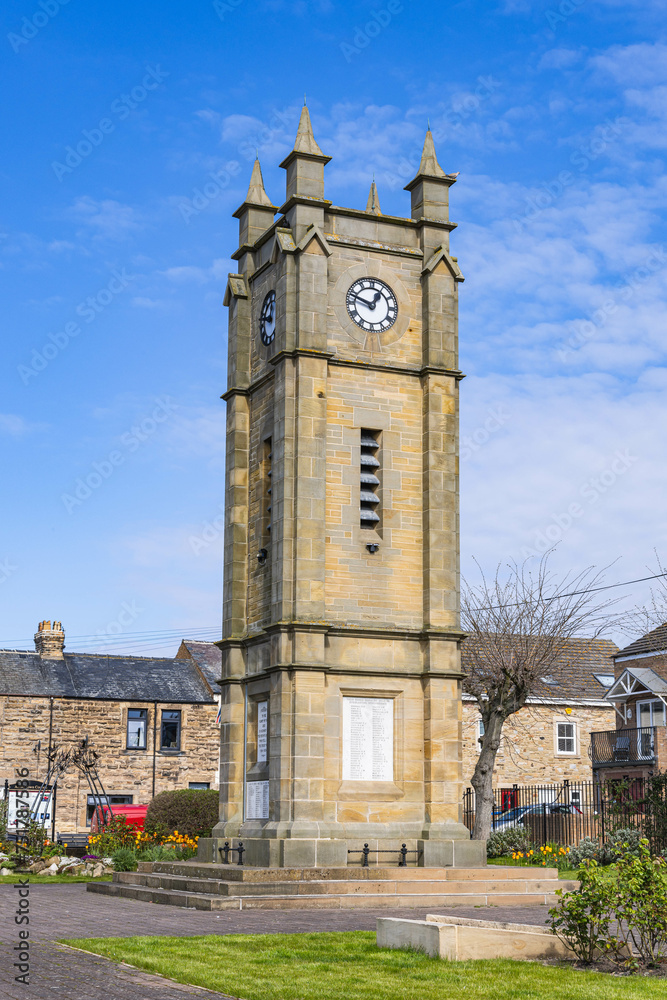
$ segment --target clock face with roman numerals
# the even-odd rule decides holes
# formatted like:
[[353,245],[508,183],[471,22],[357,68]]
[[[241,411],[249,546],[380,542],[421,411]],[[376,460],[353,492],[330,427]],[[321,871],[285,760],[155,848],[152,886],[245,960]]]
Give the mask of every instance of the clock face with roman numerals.
[[271,290],[266,296],[263,303],[259,322],[261,342],[266,346],[270,345],[274,341],[276,326],[276,295],[275,290]]
[[366,277],[355,281],[349,289],[346,296],[346,303],[348,314],[357,326],[366,331],[380,333],[389,329],[395,323],[398,313],[398,308],[395,294],[387,284],[377,278]]

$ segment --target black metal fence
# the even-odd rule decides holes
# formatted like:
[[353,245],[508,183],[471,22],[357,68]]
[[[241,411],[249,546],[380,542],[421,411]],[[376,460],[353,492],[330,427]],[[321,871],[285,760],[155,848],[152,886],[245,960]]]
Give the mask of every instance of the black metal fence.
[[[648,837],[655,849],[667,850],[667,783],[662,775],[655,779],[638,777],[600,782],[564,782],[556,784],[505,787],[495,790],[492,829],[498,831],[520,826],[528,830],[535,845],[557,844],[564,847],[577,845],[584,836],[604,842],[609,833],[621,828],[635,827]],[[471,832],[475,821],[475,792],[469,787],[463,796],[463,821]]]

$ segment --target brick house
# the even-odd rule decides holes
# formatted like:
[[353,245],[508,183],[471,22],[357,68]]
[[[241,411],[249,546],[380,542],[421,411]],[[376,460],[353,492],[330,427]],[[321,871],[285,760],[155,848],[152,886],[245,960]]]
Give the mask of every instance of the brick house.
[[591,757],[597,780],[643,778],[654,772],[667,770],[667,738],[666,717],[667,695],[667,624],[663,624],[616,653],[614,657],[615,681],[604,697],[615,709],[615,722],[591,733]]
[[[220,651],[214,644],[183,640],[175,658],[73,653],[64,652],[65,634],[59,622],[41,622],[35,637],[35,651],[0,650],[0,784],[13,783],[18,767],[28,768],[30,781],[37,786],[44,780],[47,768],[46,752],[49,745],[74,746],[84,740],[99,755],[98,774],[111,803],[144,804],[155,794],[168,789],[218,787],[219,749],[218,707],[219,703]],[[57,786],[55,831],[85,832],[90,824],[94,801],[85,776],[75,769],[64,774]]]
[[[593,780],[589,754],[590,735],[593,730],[612,728],[614,721],[613,706],[605,695],[614,682],[613,656],[619,651],[617,645],[609,640],[576,638],[569,641],[567,651],[550,676],[543,676],[526,706],[508,719],[503,728],[503,736],[494,771],[494,787],[510,793],[514,784],[519,786]],[[482,723],[474,697],[463,694],[463,773],[465,784],[469,785],[479,754],[478,740],[482,734]],[[462,645],[462,665],[465,670],[470,653],[470,638]]]

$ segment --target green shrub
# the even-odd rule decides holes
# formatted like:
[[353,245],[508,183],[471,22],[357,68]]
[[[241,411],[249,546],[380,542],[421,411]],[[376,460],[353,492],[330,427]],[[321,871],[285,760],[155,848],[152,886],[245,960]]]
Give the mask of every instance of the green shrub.
[[137,867],[137,858],[135,852],[131,849],[126,847],[122,847],[113,852],[112,859],[115,871],[122,872],[126,872],[135,871]]
[[150,861],[150,862],[179,860],[178,853],[173,845],[152,845],[138,852],[137,858],[142,861]]
[[615,894],[612,882],[601,872],[596,860],[583,860],[578,873],[579,887],[573,891],[566,892],[562,889],[555,891],[559,901],[549,912],[550,930],[568,945],[582,962],[591,963],[598,952],[606,953],[612,944],[609,929],[613,914]]
[[635,857],[640,857],[640,844],[642,837],[641,831],[634,827],[628,828],[621,828],[608,835],[606,846],[613,862],[622,856],[626,856],[630,854]]
[[9,803],[7,799],[2,799],[0,802],[0,843],[5,841],[7,833],[8,809]]
[[631,941],[644,962],[651,966],[657,965],[667,954],[667,863],[663,857],[651,858],[648,840],[640,839],[635,850],[627,845],[618,848],[619,854],[616,862],[617,876],[615,913],[618,921],[618,930],[621,945],[625,945],[628,952]]
[[218,821],[218,808],[219,794],[217,790],[200,790],[189,789],[161,792],[150,802],[144,827],[148,833],[170,834],[177,831],[190,837],[210,837],[214,826]]
[[586,861],[595,861],[597,865],[607,865],[611,863],[612,859],[611,855],[606,846],[600,844],[598,840],[590,837],[585,837],[581,839],[576,847],[571,847],[568,857],[572,868],[576,868]]
[[487,858],[508,857],[514,852],[528,852],[533,848],[529,831],[524,827],[519,826],[492,833],[487,842]]

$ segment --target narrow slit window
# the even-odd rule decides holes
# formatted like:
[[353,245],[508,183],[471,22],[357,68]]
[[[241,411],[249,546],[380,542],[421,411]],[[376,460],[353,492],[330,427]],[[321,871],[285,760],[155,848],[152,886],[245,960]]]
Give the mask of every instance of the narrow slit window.
[[379,453],[380,449],[379,440],[379,432],[362,428],[360,440],[360,524],[362,528],[375,529],[379,526],[380,516],[377,509],[380,502],[380,498],[377,492],[380,486],[380,480],[378,476],[380,469]]

